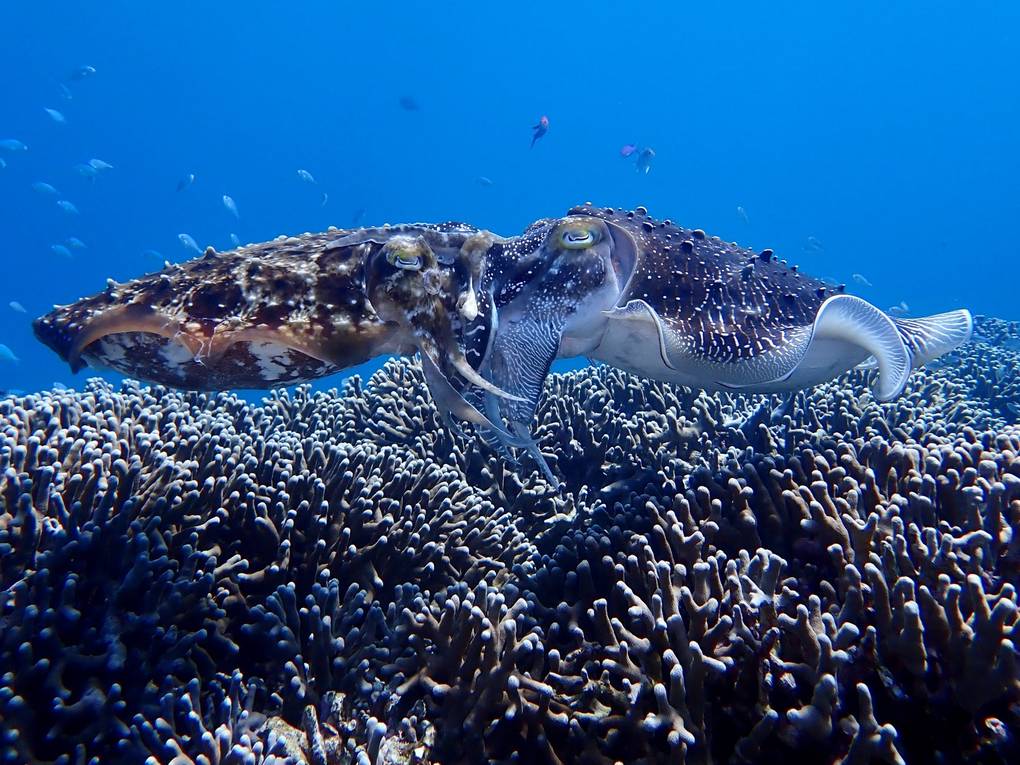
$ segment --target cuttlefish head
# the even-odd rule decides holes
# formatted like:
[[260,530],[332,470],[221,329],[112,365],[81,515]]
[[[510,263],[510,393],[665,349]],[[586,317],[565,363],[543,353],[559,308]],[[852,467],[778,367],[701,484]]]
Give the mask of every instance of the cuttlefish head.
[[[485,408],[491,419],[503,419],[511,432],[523,438],[527,433],[552,362],[558,356],[582,355],[597,346],[606,323],[605,312],[615,306],[635,266],[637,250],[634,240],[626,231],[595,217],[572,215],[558,219],[537,222],[521,237],[535,243],[534,249],[521,253],[495,286],[496,327],[490,350],[480,370],[496,385],[517,398],[500,400],[488,399]],[[550,475],[536,448],[530,451]]]
[[503,315],[510,316],[505,306],[516,305],[518,314],[526,302],[529,311],[537,310],[569,319],[585,313],[585,308],[596,297],[612,296],[615,300],[633,269],[636,257],[636,245],[630,234],[623,229],[598,218],[581,215],[570,215],[562,218],[541,221],[532,225],[524,235],[539,243],[534,249],[521,255],[496,286],[496,301]]

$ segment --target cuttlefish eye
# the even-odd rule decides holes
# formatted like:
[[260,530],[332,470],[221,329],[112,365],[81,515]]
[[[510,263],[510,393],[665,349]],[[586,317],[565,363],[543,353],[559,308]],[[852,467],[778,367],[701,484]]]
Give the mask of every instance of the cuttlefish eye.
[[397,268],[404,270],[421,270],[423,264],[422,249],[414,244],[403,246],[392,243],[386,249],[386,259],[389,264]]
[[572,225],[563,227],[559,235],[559,244],[566,249],[570,249],[577,250],[589,248],[598,242],[600,237],[599,231],[586,225]]

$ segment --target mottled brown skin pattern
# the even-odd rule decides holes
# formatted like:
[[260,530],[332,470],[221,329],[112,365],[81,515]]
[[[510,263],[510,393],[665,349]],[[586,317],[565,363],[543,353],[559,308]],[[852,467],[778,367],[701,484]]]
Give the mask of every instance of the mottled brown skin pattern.
[[353,230],[336,230],[274,240],[219,254],[210,250],[202,257],[123,284],[109,283],[107,291],[60,308],[34,322],[35,334],[77,370],[86,364],[111,367],[135,377],[183,389],[267,388],[320,377],[388,353],[411,354],[417,349],[405,326],[381,318],[371,303],[366,284],[366,266],[391,238],[400,235],[420,236],[436,249],[443,267],[453,267],[457,248],[478,230],[453,223],[436,225],[422,224]]
[[618,304],[624,306],[628,300],[644,300],[680,335],[689,339],[691,353],[719,362],[731,362],[749,359],[784,345],[785,331],[811,325],[823,300],[844,290],[845,284],[834,287],[799,272],[797,268],[775,258],[771,250],[754,251],[692,229],[651,218],[642,206],[633,211],[598,208],[588,204],[572,208],[567,215],[593,216],[623,228],[635,239],[638,254],[635,269]]

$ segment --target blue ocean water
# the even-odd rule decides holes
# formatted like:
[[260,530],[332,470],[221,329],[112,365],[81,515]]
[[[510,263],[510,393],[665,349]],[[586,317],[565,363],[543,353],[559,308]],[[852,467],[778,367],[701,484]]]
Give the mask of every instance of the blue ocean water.
[[[0,340],[19,360],[0,357],[0,389],[36,390],[57,383],[80,386],[93,369],[75,375],[32,335],[30,321],[51,307],[100,290],[109,276],[122,281],[190,256],[177,237],[186,232],[200,244],[229,249],[231,232],[246,243],[338,225],[457,219],[507,234],[585,200],[617,207],[646,205],[652,213],[754,247],[771,247],[812,275],[832,277],[883,308],[904,302],[913,316],[963,306],[976,312],[1020,320],[1015,294],[1020,270],[1020,151],[1016,51],[1020,46],[1020,5],[1003,2],[738,3],[689,5],[659,0],[632,6],[603,2],[493,6],[474,3],[204,2],[149,3],[6,0],[0,49],[0,137],[26,143],[27,152],[0,151],[3,280],[0,284]],[[626,144],[655,149],[647,175],[619,151]],[[48,182],[80,212],[69,214],[31,186]],[[93,158],[113,165],[90,179],[74,168]],[[530,149],[531,127],[546,114],[549,132]],[[88,245],[64,255],[50,249],[71,237]],[[238,220],[221,203],[225,193],[237,201]],[[176,187],[191,172],[197,181],[183,192]],[[95,67],[94,75],[72,79],[82,66]],[[315,186],[298,177],[298,168],[314,174]],[[56,123],[46,108],[59,110],[67,122]]]

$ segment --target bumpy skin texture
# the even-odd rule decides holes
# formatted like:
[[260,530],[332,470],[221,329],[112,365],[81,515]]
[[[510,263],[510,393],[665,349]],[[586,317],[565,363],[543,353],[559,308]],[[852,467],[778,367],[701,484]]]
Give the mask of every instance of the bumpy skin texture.
[[[337,230],[278,239],[221,253],[210,250],[202,257],[123,284],[110,283],[104,292],[60,308],[34,322],[35,334],[77,370],[86,363],[111,367],[134,377],[186,389],[269,388],[317,378],[386,354],[411,354],[417,351],[418,341],[392,310],[380,317],[370,277],[385,246],[396,239],[422,239],[438,259],[437,268],[447,274],[441,289],[454,300],[478,267],[460,250],[481,232],[462,223],[393,225],[374,229]],[[427,306],[420,299],[404,307],[422,313]]]
[[644,300],[654,306],[658,314],[689,341],[691,353],[721,363],[745,360],[783,345],[789,330],[811,325],[825,297],[842,293],[845,285],[833,287],[802,273],[775,257],[771,250],[756,252],[695,229],[688,229],[666,220],[655,220],[641,206],[633,211],[598,208],[589,204],[572,208],[567,215],[591,216],[628,230],[640,249],[634,274],[620,300],[621,305],[630,300]]
[[257,407],[233,397],[92,382],[82,392],[51,392],[0,401],[0,761],[202,763],[547,762],[734,763],[1016,762],[1019,725],[1020,434],[1012,408],[1020,405],[1020,332],[1016,324],[983,320],[973,343],[914,375],[901,398],[879,405],[855,372],[800,398],[779,426],[770,425],[757,397],[696,392],[602,367],[551,377],[539,410],[539,443],[563,481],[559,494],[441,428],[415,362],[391,361],[366,384],[354,378],[341,393],[277,392]]

